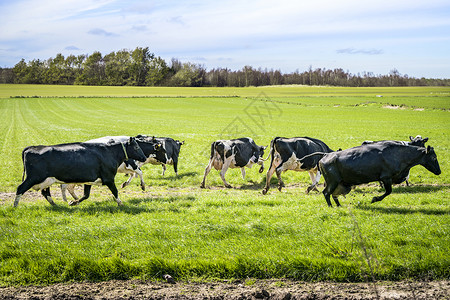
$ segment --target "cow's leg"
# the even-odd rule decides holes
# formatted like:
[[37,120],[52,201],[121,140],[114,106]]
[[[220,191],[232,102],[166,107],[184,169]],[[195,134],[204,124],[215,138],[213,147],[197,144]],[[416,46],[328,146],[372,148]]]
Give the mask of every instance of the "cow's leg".
[[145,191],[145,183],[143,177],[143,173],[141,169],[139,168],[137,169],[136,169],[130,173],[129,173],[130,175],[127,181],[121,184],[121,188],[123,188],[129,185],[131,181],[136,175],[136,174],[139,175],[140,179],[141,190]]
[[273,163],[267,173],[266,178],[266,185],[264,189],[263,190],[263,194],[266,194],[270,187],[270,181],[272,177],[274,172],[276,173],[278,180],[278,190],[281,191],[282,187],[285,187],[285,185],[281,178],[281,174],[282,170],[280,167],[276,167]]
[[306,191],[307,194],[312,190],[319,192],[317,188],[317,186],[319,182],[321,176],[320,171],[316,170],[310,170],[308,172],[312,181],[312,185],[309,186]]
[[[17,207],[19,202],[22,195],[36,184],[39,182],[32,181],[27,178],[19,185],[16,191],[16,195],[14,203],[14,207]],[[41,182],[43,181],[42,179]]]
[[69,202],[69,206],[74,206],[79,204],[83,201],[89,198],[90,195],[90,191],[92,186],[90,185],[84,185],[84,194],[81,198],[77,200],[73,200]]
[[67,190],[73,198],[73,199],[78,200],[78,198],[74,191],[75,185],[76,184],[61,184],[60,187],[63,200],[63,201],[68,202],[67,199],[66,194]]
[[211,158],[206,168],[205,167],[205,172],[203,180],[200,186],[201,188],[205,188],[205,185],[206,177],[209,173],[213,165],[214,159],[215,158]]
[[140,179],[140,184],[142,191],[145,191],[145,184],[143,176],[143,173],[141,169],[139,169],[139,172],[135,172],[139,175]]
[[[325,188],[323,191],[324,196],[329,207],[333,207],[332,206],[330,199],[331,196],[335,189],[337,188],[338,184],[339,183],[333,182],[329,184],[327,183]],[[332,196],[335,201],[336,202],[337,196]],[[337,201],[336,205],[338,203]],[[334,198],[335,197],[336,197],[336,199]]]
[[383,183],[385,189],[385,193],[382,195],[377,197],[377,196],[373,198],[371,203],[377,202],[382,200],[392,192],[392,180],[389,178],[385,179],[381,179]]
[[284,186],[285,188],[285,185],[282,179],[281,178],[281,173],[282,173],[284,169],[282,167],[278,167],[277,169],[276,167],[276,173],[278,180],[278,190],[281,191]]
[[338,200],[338,196],[333,195],[332,197],[337,206],[340,207],[341,206]]
[[65,184],[60,184],[61,193],[63,201],[66,202],[67,202],[66,192],[67,190],[67,186],[69,185]]
[[268,191],[270,187],[270,181],[276,168],[274,164],[271,164],[271,166],[268,171],[266,175],[266,184],[262,192],[265,195]]
[[241,169],[242,177],[245,181],[246,170],[245,172],[245,167],[242,167]]
[[174,159],[173,161],[173,165],[174,171],[177,177],[178,175],[177,160],[178,159]]
[[114,181],[110,182],[105,183],[108,187],[112,193],[115,199],[115,200],[119,206],[122,206],[123,204],[121,200],[119,199],[118,195],[118,191],[115,185]]
[[166,175],[165,174],[166,169],[166,165],[164,164],[162,164],[162,170],[163,168],[162,176]]
[[126,181],[121,184],[121,188],[124,188],[129,185],[133,177],[134,177],[134,173],[128,174],[129,173],[125,174],[128,176],[129,174],[129,178]]
[[48,202],[53,206],[55,206],[56,205],[53,200],[50,193],[50,187],[48,187],[43,189],[42,188],[41,193]]
[[231,158],[227,158],[229,159],[225,159],[225,160],[220,173],[221,178],[225,186],[225,187],[229,188],[233,187],[231,185],[226,182],[225,178],[225,174],[227,171],[231,163]]
[[76,184],[70,184],[67,186],[67,190],[73,198],[73,199],[77,200],[79,199],[77,195],[75,194],[75,190]]

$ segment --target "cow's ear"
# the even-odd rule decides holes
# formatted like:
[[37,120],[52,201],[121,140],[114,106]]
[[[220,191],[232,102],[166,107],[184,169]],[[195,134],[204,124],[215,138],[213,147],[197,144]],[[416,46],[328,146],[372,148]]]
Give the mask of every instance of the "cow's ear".
[[269,146],[261,146],[261,149],[264,150]]
[[428,145],[427,150],[426,148],[426,153],[430,153],[433,149],[432,147]]
[[424,138],[423,141],[424,143],[428,141],[429,138],[427,137],[428,138]]
[[129,138],[129,143],[132,143],[134,140],[134,138],[132,137]]
[[413,141],[415,139],[411,136],[409,136],[410,141]]
[[154,147],[155,150],[159,150],[161,148],[161,144],[155,144]]

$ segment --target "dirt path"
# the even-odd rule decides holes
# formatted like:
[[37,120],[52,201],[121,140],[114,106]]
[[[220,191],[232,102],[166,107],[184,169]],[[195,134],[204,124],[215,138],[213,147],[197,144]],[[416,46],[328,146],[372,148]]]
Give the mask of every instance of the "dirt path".
[[131,280],[132,281],[113,281],[97,283],[82,283],[60,284],[42,287],[37,286],[19,287],[0,287],[0,299],[118,299],[287,299],[418,299],[450,299],[450,281],[420,282],[380,282],[375,284],[359,283],[315,283],[297,282],[285,280],[249,280],[245,281],[197,282],[183,282],[173,283]]

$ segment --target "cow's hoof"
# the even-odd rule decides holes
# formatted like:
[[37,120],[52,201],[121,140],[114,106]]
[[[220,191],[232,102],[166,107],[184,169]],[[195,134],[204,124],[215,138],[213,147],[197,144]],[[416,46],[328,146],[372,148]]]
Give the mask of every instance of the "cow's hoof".
[[263,167],[259,169],[259,173],[261,173],[265,170],[264,169]]
[[79,202],[77,201],[71,201],[67,204],[70,206],[75,206],[79,204]]
[[127,186],[126,182],[125,182],[121,184],[121,188],[123,188]]
[[281,186],[278,186],[278,190],[281,192],[283,187],[284,186],[279,185]]
[[263,189],[262,192],[263,195],[266,195],[268,191],[267,189]]
[[205,184],[202,184],[201,183],[200,188],[204,189],[205,188]]
[[232,188],[232,186],[228,184],[224,186],[227,188]]
[[145,191],[145,185],[141,185],[142,192],[143,191]]
[[379,197],[374,197],[371,202],[372,203],[374,203],[380,201],[378,198]]

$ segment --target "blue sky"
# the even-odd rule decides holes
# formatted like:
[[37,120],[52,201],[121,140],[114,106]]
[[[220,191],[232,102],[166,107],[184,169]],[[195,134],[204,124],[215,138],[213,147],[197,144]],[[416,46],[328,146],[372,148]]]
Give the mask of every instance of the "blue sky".
[[328,69],[341,68],[355,74],[364,71],[376,74],[386,74],[395,68],[402,74],[407,74],[412,77],[450,78],[450,0],[391,0],[363,1],[359,0],[265,1],[224,0],[220,1],[152,1],[134,0],[128,1],[106,0],[0,0],[0,67],[12,67],[23,58],[27,61],[34,59],[45,60],[58,54],[69,55],[89,54],[98,50],[104,55],[114,51],[139,47],[149,47],[150,51],[169,61],[174,58],[204,65],[207,69],[225,67],[236,70],[248,65],[258,68],[278,69],[285,73],[308,70],[309,66]]

